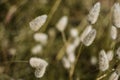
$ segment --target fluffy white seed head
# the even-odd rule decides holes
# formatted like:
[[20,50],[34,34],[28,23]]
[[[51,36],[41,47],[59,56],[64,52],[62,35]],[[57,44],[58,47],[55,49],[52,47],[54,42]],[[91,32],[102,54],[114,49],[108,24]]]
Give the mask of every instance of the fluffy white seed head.
[[88,17],[88,21],[92,24],[93,24],[97,21],[100,11],[100,6],[101,8],[100,2],[97,2],[92,8],[89,13]]
[[113,21],[114,25],[118,28],[120,28],[120,7],[119,3],[115,3],[114,5],[113,12]]
[[107,53],[107,57],[110,62],[113,58],[114,56],[113,50],[109,50]]
[[117,29],[114,25],[113,27],[112,25],[110,33],[112,39],[115,40],[117,37]]
[[31,49],[32,54],[35,54],[33,55],[41,53],[43,49],[42,45],[39,44],[35,46]]
[[93,42],[96,36],[96,30],[94,29],[93,28],[85,38],[84,37],[83,44],[86,46],[90,46]]
[[88,26],[87,26],[83,32],[80,37],[80,40],[83,41],[84,39],[89,33],[92,29],[92,26],[90,25]]
[[40,78],[43,77],[44,73],[45,75],[46,67],[38,67],[37,69],[36,67],[35,73],[34,73],[36,78]]
[[29,23],[31,30],[36,31],[38,31],[43,25],[46,21],[47,17],[47,15],[45,14],[40,16],[39,16],[34,19]]
[[75,53],[72,52],[67,55],[68,57],[68,61],[69,59],[70,63],[74,63],[75,61]]
[[63,16],[58,22],[56,25],[56,28],[61,32],[63,32],[65,29],[67,25],[68,21],[68,17],[67,16]]
[[80,42],[81,42],[80,37],[76,37],[74,41],[73,40],[73,45],[77,48],[79,46]]
[[64,58],[63,56],[62,61],[64,68],[69,69],[71,65],[69,60],[65,57]]
[[99,69],[102,71],[106,71],[109,67],[109,61],[107,57],[106,52],[103,50],[101,50],[99,54]]
[[44,60],[40,58],[35,57],[31,57],[33,58],[30,58],[29,62],[30,66],[37,69],[38,68],[42,68],[40,69],[45,68],[48,66],[48,63]]
[[70,28],[70,36],[74,38],[78,37],[78,30],[76,28],[72,28],[71,30]]
[[33,37],[36,42],[39,42],[44,45],[47,43],[48,39],[48,35],[44,33],[35,33]]
[[69,54],[70,53],[74,53],[76,48],[74,44],[68,44],[66,49],[66,53]]
[[120,64],[119,64],[116,69],[116,73],[120,76]]
[[119,46],[116,52],[118,59],[120,59],[120,48]]
[[118,74],[115,72],[113,72],[109,78],[109,80],[118,80],[119,78]]
[[94,56],[92,56],[90,61],[92,65],[96,65],[97,63],[97,58]]

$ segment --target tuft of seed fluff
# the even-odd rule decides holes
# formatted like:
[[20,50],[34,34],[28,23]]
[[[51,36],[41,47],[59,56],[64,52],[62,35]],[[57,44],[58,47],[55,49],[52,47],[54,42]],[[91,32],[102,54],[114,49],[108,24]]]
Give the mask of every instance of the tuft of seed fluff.
[[114,72],[110,75],[109,80],[118,80],[119,78],[118,74],[115,72]]
[[71,65],[69,60],[65,57],[64,58],[63,56],[62,61],[64,68],[69,69]]
[[97,2],[92,8],[89,13],[88,16],[88,20],[91,24],[95,24],[98,18],[100,11],[100,6],[101,8],[100,2]]
[[78,37],[78,33],[79,33],[77,29],[78,28],[71,28],[70,31],[70,36],[74,38]]
[[79,46],[81,41],[79,36],[75,38],[73,42],[73,44],[75,47],[76,48]]
[[30,58],[29,63],[31,67],[36,68],[42,67],[45,68],[47,67],[48,63],[44,60],[40,58],[35,57],[31,57],[33,58]]
[[94,40],[96,36],[96,30],[94,29],[93,28],[85,38],[84,37],[83,44],[86,46],[90,46]]
[[83,32],[80,37],[80,40],[83,41],[84,39],[89,33],[92,29],[92,26],[90,25],[88,25]]
[[94,56],[92,56],[90,61],[92,65],[96,65],[97,63],[97,58]]
[[68,44],[66,48],[67,58],[68,59],[70,63],[74,63],[75,59],[75,52],[76,46],[73,44]]
[[44,60],[40,58],[35,57],[31,57],[33,58],[30,58],[29,62],[30,66],[36,69],[35,72],[35,76],[38,78],[44,77],[43,76],[46,70],[46,68],[48,65],[48,63]]
[[116,49],[117,58],[120,59],[120,47],[118,47],[117,51]]
[[31,29],[31,30],[36,31],[38,31],[44,24],[46,22],[47,16],[46,14],[39,16],[34,19],[32,21],[31,20],[29,24]]
[[32,54],[36,55],[37,54],[41,53],[43,49],[42,45],[38,44],[34,46],[31,50]]
[[115,3],[113,7],[113,24],[118,28],[120,28],[120,4],[119,3]]
[[48,39],[48,35],[44,33],[35,33],[33,37],[36,42],[39,42],[43,45],[47,44]]
[[113,50],[109,50],[107,53],[107,57],[110,62],[113,58],[114,56]]
[[112,39],[115,40],[117,37],[117,29],[114,25],[113,27],[112,25],[110,33]]
[[120,76],[120,64],[119,64],[116,69],[116,73]]
[[71,52],[72,53],[67,53],[67,56],[70,63],[74,63],[75,61],[75,53]]
[[45,75],[46,68],[44,66],[43,68],[40,67],[36,68],[34,75],[35,73],[35,77],[39,78],[43,77],[44,73]]
[[63,32],[65,29],[67,25],[68,21],[68,17],[67,16],[63,16],[58,22],[56,25],[56,29],[57,27],[58,31]]
[[75,52],[76,46],[73,44],[68,44],[66,48],[66,53],[70,54],[68,53],[74,53]]
[[106,52],[103,50],[101,50],[99,54],[99,67],[100,71],[106,71],[109,67],[109,61],[107,57]]

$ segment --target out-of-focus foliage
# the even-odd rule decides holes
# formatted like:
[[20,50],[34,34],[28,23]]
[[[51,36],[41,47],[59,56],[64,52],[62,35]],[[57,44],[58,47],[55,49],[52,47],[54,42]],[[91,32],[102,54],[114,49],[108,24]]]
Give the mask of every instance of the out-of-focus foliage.
[[[94,65],[92,65],[90,61],[92,56],[93,56],[97,57],[97,61],[98,59],[98,54],[101,49],[105,49],[107,50],[111,49],[111,43],[112,41],[109,36],[109,28],[112,24],[111,14],[110,12],[114,3],[115,3],[115,0],[62,0],[60,4],[49,23],[45,32],[49,37],[49,39],[46,46],[43,47],[43,49],[42,53],[36,55],[32,54],[31,49],[40,42],[36,42],[33,38],[33,36],[35,32],[31,30],[29,26],[29,22],[34,19],[34,18],[43,14],[49,14],[56,0],[0,0],[0,80],[52,80],[68,80],[69,78],[68,70],[64,68],[61,60],[57,61],[56,58],[58,51],[62,48],[64,44],[62,40],[62,37],[60,33],[55,27],[57,22],[62,16],[67,15],[69,20],[68,19],[68,24],[65,33],[68,40],[69,36],[69,32],[71,28],[77,28],[83,31],[83,27],[84,28],[88,25],[86,18],[89,12],[89,11],[93,5],[94,4],[99,1],[100,2],[102,7],[100,13],[98,20],[93,26],[97,31],[97,35],[95,40],[93,44],[91,46],[87,47],[83,46],[82,50],[81,55],[75,69],[74,80],[95,80],[99,72],[98,62]],[[30,67],[29,63],[23,62],[13,62],[16,61],[27,61],[34,56],[40,57],[46,60],[49,64],[46,71],[45,75],[40,79],[37,79],[34,75],[34,69]],[[118,35],[117,43],[118,43],[120,42],[120,38],[119,37],[120,35]],[[76,55],[79,50],[79,46],[76,51]],[[115,48],[120,45],[118,44],[114,46],[116,47]],[[109,79],[107,77],[105,80]],[[117,1],[120,2],[120,0]]]

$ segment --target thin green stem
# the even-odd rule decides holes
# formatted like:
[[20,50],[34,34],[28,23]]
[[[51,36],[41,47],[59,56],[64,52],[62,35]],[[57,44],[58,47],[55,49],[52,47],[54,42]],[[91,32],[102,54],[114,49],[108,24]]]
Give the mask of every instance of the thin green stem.
[[6,63],[28,63],[28,61],[22,61],[19,60],[15,61],[6,61]]
[[52,18],[54,14],[58,8],[62,0],[56,0],[56,1],[53,6],[51,10],[48,15],[47,21],[46,22],[40,30],[42,32],[44,32],[47,28],[48,25]]
[[107,76],[107,74],[103,74],[103,75],[97,78],[96,80],[100,80]]
[[64,32],[65,31],[61,32],[63,41],[66,45],[67,41],[67,40]]
[[73,65],[71,66],[69,74],[69,80],[73,80],[73,76],[75,69],[75,68],[77,64],[82,50],[82,46],[83,46],[81,42],[80,47],[80,48],[78,52],[77,57]]

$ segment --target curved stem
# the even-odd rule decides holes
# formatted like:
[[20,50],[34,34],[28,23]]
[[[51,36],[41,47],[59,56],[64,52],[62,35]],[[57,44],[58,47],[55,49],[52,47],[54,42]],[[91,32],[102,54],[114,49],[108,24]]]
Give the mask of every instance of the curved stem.
[[19,60],[15,61],[6,61],[6,63],[28,63],[28,61],[22,61]]
[[69,74],[69,80],[73,80],[73,76],[75,69],[75,68],[77,64],[82,50],[82,46],[84,45],[80,44],[80,48],[78,52],[77,57],[73,65],[71,66]]
[[103,75],[97,78],[96,80],[100,80],[107,76],[107,74],[103,74]]
[[47,28],[47,27],[53,16],[60,4],[62,0],[56,0],[56,1],[53,6],[49,14],[48,15],[47,21],[46,22],[40,30],[42,32],[44,32]]
[[64,31],[62,32],[61,32],[63,40],[64,44],[65,43],[66,45],[67,41]]

